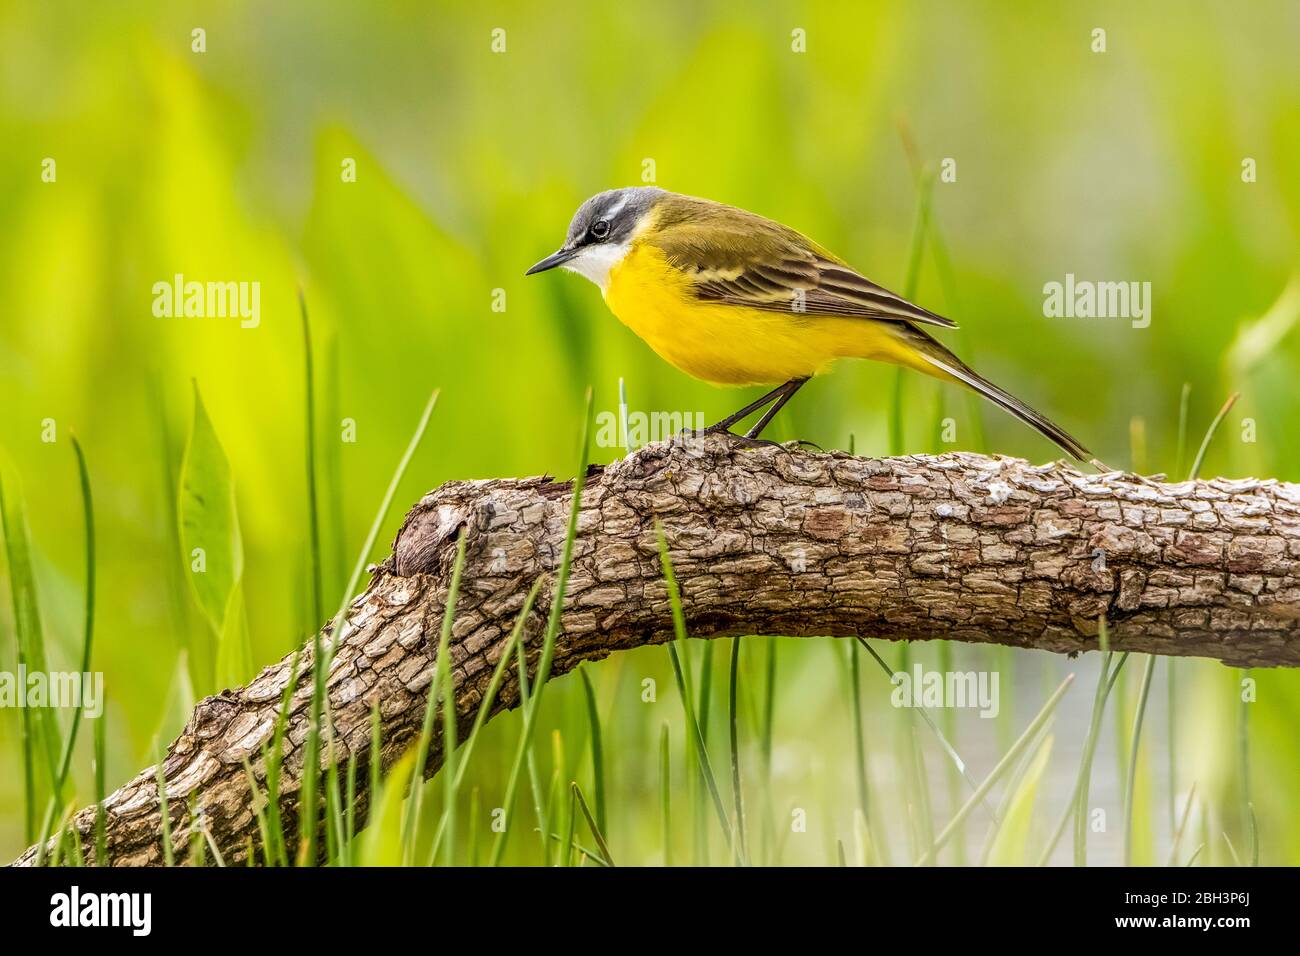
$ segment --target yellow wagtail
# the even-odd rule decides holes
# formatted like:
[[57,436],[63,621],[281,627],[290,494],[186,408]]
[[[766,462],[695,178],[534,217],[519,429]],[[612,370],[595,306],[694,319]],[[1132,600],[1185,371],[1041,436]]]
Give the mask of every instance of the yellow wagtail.
[[706,430],[723,431],[762,408],[768,408],[744,438],[753,444],[775,414],[807,380],[841,358],[863,358],[892,363],[971,388],[1025,422],[1072,455],[1084,460],[1089,453],[1077,440],[1035,410],[973,371],[918,324],[955,328],[955,323],[916,305],[866,279],[845,262],[791,228],[744,210],[651,187],[632,187],[602,192],[580,205],[561,248],[526,271],[528,275],[561,266],[596,282],[612,312],[669,363],[697,378],[719,385],[783,384]]

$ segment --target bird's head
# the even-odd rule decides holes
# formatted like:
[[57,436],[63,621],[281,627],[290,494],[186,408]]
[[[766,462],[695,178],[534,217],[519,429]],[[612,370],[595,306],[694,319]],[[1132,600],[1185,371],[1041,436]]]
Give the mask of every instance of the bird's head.
[[578,209],[570,223],[565,241],[559,250],[532,266],[525,274],[530,275],[560,266],[584,276],[604,288],[610,271],[626,254],[634,237],[648,220],[648,215],[658,201],[667,194],[662,190],[654,187],[626,187],[599,193],[584,202]]

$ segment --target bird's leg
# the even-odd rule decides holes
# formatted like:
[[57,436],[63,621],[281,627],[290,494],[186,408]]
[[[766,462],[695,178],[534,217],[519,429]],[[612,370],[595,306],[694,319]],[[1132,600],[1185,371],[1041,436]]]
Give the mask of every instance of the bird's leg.
[[778,390],[782,392],[754,426],[745,434],[744,438],[755,441],[772,419],[788,401],[808,380],[807,378],[800,378],[789,381]]
[[714,424],[705,428],[703,434],[711,434],[729,431],[730,427],[764,406],[781,397],[782,393],[792,384],[787,382],[729,416]]

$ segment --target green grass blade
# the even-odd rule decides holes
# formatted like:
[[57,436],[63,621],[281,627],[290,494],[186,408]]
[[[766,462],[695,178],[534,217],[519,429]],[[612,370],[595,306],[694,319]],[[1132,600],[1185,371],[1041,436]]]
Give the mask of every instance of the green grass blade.
[[1258,822],[1253,803],[1247,803],[1247,809],[1249,820],[1249,833],[1251,841],[1251,867],[1257,867],[1260,865],[1260,846],[1258,830]]
[[[457,538],[456,552],[441,627],[433,673],[430,677],[425,709],[417,745],[411,792],[402,831],[404,865],[413,865],[418,834],[424,778],[439,696],[445,689],[449,664],[449,647],[466,551],[465,537],[463,531]],[[452,756],[444,752],[444,762]],[[454,710],[454,699],[451,704]]]
[[342,858],[342,865],[349,866],[355,865],[356,813],[356,801],[357,797],[356,780],[358,759],[357,753],[353,752],[349,756],[347,765],[345,798],[344,831]]
[[[932,207],[929,222],[930,247],[936,273],[947,309],[947,315],[959,318],[964,312],[962,299],[959,293],[951,258],[937,212]],[[976,451],[984,451],[987,447],[983,424],[984,405],[981,399],[972,389],[962,389],[961,393],[966,407],[973,438],[966,446]],[[968,353],[964,324],[957,334],[962,354]]]
[[106,796],[106,715],[102,715],[95,721],[93,727],[94,770],[96,811],[94,829],[95,855],[96,866],[102,867],[108,864],[106,832],[107,824],[104,803]]
[[1242,683],[1249,677],[1250,669],[1237,669],[1238,681],[1237,760],[1237,782],[1240,793],[1241,826],[1244,833],[1252,839],[1251,856],[1254,861],[1253,866],[1258,864],[1258,845],[1254,838],[1256,836],[1251,784],[1251,765],[1249,753],[1249,713],[1250,703],[1241,688]]
[[[552,816],[557,813],[562,799],[564,770],[568,767],[563,741],[563,735],[558,727],[552,730],[552,771],[551,782],[546,794],[546,799],[539,823],[540,833],[544,835],[552,832]],[[552,840],[542,839],[543,863],[548,867],[552,865]]]
[[[91,665],[95,614],[96,573],[94,508],[86,459],[81,444],[74,433],[69,438],[76,457],[83,512],[86,577],[86,584],[83,623],[83,640],[79,671],[84,680],[89,678]],[[52,793],[59,796],[65,793],[75,746],[84,711],[85,693],[73,709],[70,729],[64,745]],[[42,846],[51,834],[43,828],[40,839]],[[47,822],[52,822],[52,817],[47,817]]]
[[1068,674],[1021,735],[971,796],[967,800],[937,837],[931,847],[917,862],[918,866],[929,865],[974,808],[980,803],[996,781],[1014,764],[1019,755],[1034,738],[1050,717],[1073,681],[1073,674]]
[[[866,826],[868,837],[863,846],[867,854],[878,854],[879,861],[889,866],[889,853],[882,837],[872,831],[877,823],[872,814],[871,790],[868,769],[866,740],[864,725],[865,713],[862,693],[859,642],[849,642],[847,672],[850,688],[851,715],[853,720],[854,764],[858,809]],[[862,865],[872,865],[873,859],[863,857]]]
[[[8,562],[19,669],[34,672],[48,672],[27,519],[22,492],[16,473],[6,461],[0,461],[0,524],[3,528]],[[35,813],[41,790],[37,768],[43,764],[51,789],[58,779],[58,727],[53,713],[48,707],[32,708],[23,707],[21,711],[25,806],[25,837],[28,843],[36,840]]]
[[175,864],[168,799],[166,791],[166,783],[163,766],[164,757],[155,744],[156,764],[156,780],[161,826],[161,837],[165,866],[172,868]]
[[[702,650],[700,672],[700,685],[696,710],[699,722],[701,736],[707,746],[709,738],[709,726],[712,707],[712,691],[714,648],[712,641],[705,642]],[[691,664],[683,657],[684,665],[689,669]]]
[[456,778],[458,786],[463,782],[467,765],[482,727],[488,718],[510,660],[514,657],[522,639],[523,632],[542,584],[540,578],[529,591],[518,615],[510,636],[503,649],[475,718],[474,723],[464,745],[463,760],[458,764]]
[[[68,839],[68,831],[74,806],[70,801],[62,815],[55,830],[54,850],[49,863],[52,868],[64,865],[63,856]],[[78,865],[74,858],[67,866],[74,866]]]
[[279,861],[276,856],[276,846],[271,835],[265,809],[267,802],[264,798],[259,787],[251,764],[245,756],[243,763],[246,780],[248,784],[251,804],[258,827],[263,849],[263,858],[267,866],[274,866]]
[[[855,809],[853,816],[853,827],[857,864],[862,867],[871,866],[874,853],[873,842],[868,822],[860,809]],[[841,852],[844,845],[840,842]]]
[[1134,799],[1142,728],[1155,666],[1156,659],[1155,655],[1148,655],[1144,664],[1138,701],[1134,718],[1124,800],[1124,861],[1126,866],[1133,866],[1133,831]]
[[737,702],[738,692],[738,669],[740,649],[740,637],[733,637],[732,642],[729,677],[729,743],[730,749],[734,807],[734,823],[736,838],[735,862],[748,859],[742,782],[738,738]]
[[1196,784],[1194,780],[1185,801],[1184,807],[1174,832],[1166,865],[1170,867],[1176,865],[1177,853],[1189,819],[1196,792]]
[[1174,474],[1179,475],[1183,474],[1186,454],[1191,388],[1191,383],[1184,383],[1180,393],[1176,453]]
[[1040,743],[1020,782],[1010,798],[1001,823],[997,828],[988,856],[988,863],[993,866],[1023,866],[1026,862],[1025,855],[1038,789],[1052,751],[1053,739],[1049,733]]
[[[326,662],[328,655],[324,648],[319,629],[313,633],[312,697],[309,708],[308,727],[299,802],[298,851],[296,858],[299,865],[316,864],[318,833],[317,791],[319,775],[319,752],[324,705],[325,687],[328,671]],[[294,667],[286,691],[291,694],[297,677],[297,671]]]
[[[1094,721],[1085,744],[1084,756],[1081,764],[1074,821],[1075,832],[1074,861],[1076,866],[1085,866],[1088,825],[1088,803],[1090,790],[1092,765],[1100,733],[1100,728],[1110,690],[1128,658],[1128,654],[1123,654],[1096,702]],[[1108,650],[1103,665],[1103,673],[1109,665],[1110,655]]]
[[[538,824],[544,858],[549,856],[550,847],[545,835],[545,815],[539,775],[536,764],[536,758],[531,743],[524,749],[524,765],[528,778],[535,816]],[[531,693],[528,679],[526,654],[522,645],[517,648],[516,656],[521,708],[527,708],[531,699]]]
[[1170,833],[1174,831],[1177,825],[1177,814],[1176,803],[1178,772],[1178,748],[1179,744],[1177,706],[1177,679],[1178,671],[1175,658],[1169,657],[1166,664],[1167,676],[1166,717],[1168,738],[1167,743],[1168,758],[1167,763],[1167,801]]
[[732,828],[721,798],[702,733],[693,708],[689,674],[683,669],[678,650],[685,648],[686,628],[680,596],[662,524],[656,520],[655,526],[662,570],[667,588],[675,634],[674,641],[668,648],[675,678],[685,713],[687,732],[693,743],[700,771],[710,795],[728,850],[732,851]]
[[659,748],[660,804],[663,835],[663,846],[664,866],[672,867],[672,857],[671,792],[670,734],[668,724],[664,723],[661,728]]
[[70,802],[67,817],[62,828],[60,840],[67,844],[68,866],[78,868],[83,868],[85,863],[80,836],[72,821],[72,816],[76,806]]
[[615,865],[602,831],[592,814],[585,798],[577,781],[571,783],[573,794],[601,854],[607,864],[611,867]]
[[[523,631],[543,582],[539,579],[531,588],[517,617],[510,636],[503,648],[490,680],[488,688],[481,701],[473,724],[462,748],[453,776],[454,784],[451,795],[454,800],[462,785],[482,727],[488,718],[509,664],[514,659],[521,640]],[[437,854],[446,825],[445,814],[439,824],[433,840],[431,852]]]
[[361,836],[358,865],[364,867],[393,867],[402,865],[404,857],[403,822],[403,811],[408,783],[412,781],[416,753],[413,749],[407,751],[393,766],[376,791],[372,793],[371,812],[367,827]]
[[[951,806],[959,806],[962,788],[961,774],[951,760],[944,768],[948,796]],[[945,674],[955,672],[952,641],[942,640],[937,642],[937,670]],[[945,738],[955,742],[957,734],[956,708],[943,708],[941,716]],[[957,866],[966,866],[966,836],[964,832],[958,832],[952,842],[954,850],[953,864]]]
[[197,793],[191,792],[188,797],[187,804],[188,815],[190,820],[189,841],[187,852],[187,861],[189,865],[200,868],[206,866],[206,844],[203,839],[201,813],[198,807]]
[[[85,536],[86,583],[83,623],[83,641],[80,672],[84,675],[89,674],[91,665],[95,614],[96,575],[94,510],[88,471],[83,450],[76,436],[72,435],[70,439],[77,459],[79,480],[82,498]],[[83,716],[84,707],[80,701],[72,714],[72,720],[59,768],[58,782],[54,789],[56,793],[62,793],[69,774],[72,757],[81,721]]]
[[[522,730],[509,776],[503,805],[508,821],[513,812],[514,800],[525,755],[531,745],[531,737],[545,686],[552,664],[555,640],[558,633],[571,565],[583,490],[585,485],[589,460],[589,445],[593,405],[593,392],[588,388],[586,399],[579,456],[579,466],[574,482],[571,505],[567,528],[536,676],[533,682],[534,693],[525,710]],[[490,865],[499,865],[510,829],[508,822],[494,842]]]
[[[917,197],[913,231],[903,295],[906,299],[915,300],[925,246],[933,192],[933,175],[927,170],[922,172],[917,185]],[[894,370],[889,430],[891,455],[902,455],[905,447],[904,430],[904,371],[901,367]]]
[[[243,573],[242,541],[237,514],[234,482],[230,465],[195,382],[193,386],[193,415],[182,461],[178,499],[178,518],[183,562],[193,595],[209,626],[209,642],[216,641],[216,657],[224,660],[227,672],[216,666],[213,673],[201,676],[206,683],[201,692],[221,686],[235,686],[251,675],[251,652],[246,645],[248,631],[239,629],[237,621],[227,626],[227,615],[243,605],[234,599]],[[230,646],[243,640],[244,646]]]
[[[598,866],[607,868],[614,866],[611,862],[603,858],[599,852],[585,846],[573,838],[572,832],[567,843],[570,858],[573,850],[577,850],[582,857],[589,860]],[[552,832],[549,836],[549,842],[559,844],[562,851],[565,844],[565,839],[561,834]],[[570,821],[576,820],[577,809],[573,806]],[[571,864],[561,862],[557,865],[566,866]],[[573,801],[571,793],[571,803]]]
[[381,785],[382,769],[382,728],[379,704],[376,699],[371,709],[371,724],[370,745],[368,767],[368,776],[369,780],[368,793],[371,807]]
[[[57,799],[52,794],[47,801],[46,807],[39,833],[43,834],[37,845],[37,853],[34,865],[39,868],[45,864],[45,856],[50,835],[54,830],[54,825],[59,807]],[[55,849],[57,854],[58,847],[56,845]]]
[[763,766],[764,796],[764,863],[771,866],[774,862],[777,838],[776,833],[775,810],[772,798],[772,779],[771,768],[776,689],[777,661],[777,640],[769,637],[765,642],[767,649],[763,687],[763,700],[760,727],[760,749]]
[[[325,684],[332,660],[333,644],[324,642],[318,629],[313,638],[313,690],[310,708],[299,813],[300,859],[316,860],[317,828],[317,783],[319,775],[319,752],[323,723],[329,720]],[[438,389],[434,389],[424,407],[412,437],[394,471],[344,590],[338,610],[332,620],[331,634],[336,638],[342,631],[342,625],[350,602],[358,586],[400,483],[423,438],[439,395]],[[285,718],[287,703],[291,698],[299,677],[298,668],[294,666],[282,699],[285,703],[278,724]],[[281,751],[277,748],[272,754],[278,763]]]
[[577,813],[577,794],[576,787],[570,790],[570,796],[565,835],[561,845],[560,866],[569,868],[572,864],[572,851],[574,847],[575,830]]
[[[709,738],[714,644],[710,641],[705,641],[701,650],[699,686],[695,711],[699,724],[699,735],[707,754]],[[704,801],[704,791],[696,785],[691,791],[696,800],[692,803],[697,808],[692,820],[696,824],[697,856],[696,866],[710,866],[710,841],[708,828],[709,808]],[[682,667],[687,677],[687,687],[693,686],[694,663],[690,649],[684,644],[679,647]],[[693,774],[689,779],[695,784],[700,778]]]
[[1236,850],[1227,832],[1225,830],[1222,834],[1224,841],[1233,860],[1233,864],[1238,867],[1243,866],[1241,859]]
[[211,833],[206,825],[201,825],[201,833],[206,845],[212,852],[216,866],[220,868],[225,868],[226,864],[224,858],[220,852]]
[[[906,728],[906,741],[910,758],[909,769],[914,789],[918,839],[922,846],[933,846],[935,835],[930,796],[931,789],[922,746],[920,742],[916,721],[908,721]],[[937,852],[931,859],[932,864],[938,862]]]
[[304,425],[309,538],[309,556],[311,589],[310,600],[312,615],[309,627],[319,627],[323,617],[323,571],[316,458],[315,405],[315,382],[311,331],[308,311],[303,291],[299,287],[298,292],[304,353]]
[[1189,481],[1198,478],[1207,452],[1218,429],[1225,417],[1240,397],[1240,393],[1233,392],[1227,399],[1211,423],[1205,434],[1189,473]]
[[254,669],[243,587],[237,584],[231,592],[218,637],[215,667],[216,684],[220,687],[238,687],[253,674]]
[[480,788],[476,786],[471,789],[468,819],[468,828],[469,834],[467,852],[467,865],[471,867],[479,867],[479,822],[481,815],[481,801]]
[[[299,288],[298,293],[303,341],[304,367],[304,438],[309,540],[309,628],[318,629],[323,619],[323,551],[321,531],[316,442],[316,408],[314,360],[310,320],[303,290]],[[327,739],[328,767],[326,782],[326,822],[327,856],[335,860],[343,850],[345,839],[343,802],[335,743],[330,722],[325,720],[325,735]]]
[[[917,705],[909,709],[914,710],[933,732],[941,747],[973,791],[979,787],[970,775],[965,762],[924,707]],[[892,681],[894,671],[865,639],[859,636],[855,636],[856,641],[863,647]],[[998,816],[996,810],[985,801],[985,809],[996,822]]]
[[1105,624],[1100,623],[1100,638],[1103,654],[1089,727],[1079,771],[1069,802],[1036,864],[1041,867],[1046,864],[1069,823],[1073,820],[1076,824],[1075,837],[1075,859],[1077,866],[1085,859],[1086,845],[1086,807],[1092,762],[1098,740],[1107,698],[1119,671],[1127,660],[1127,653],[1122,656],[1118,664],[1112,669],[1110,665],[1112,654],[1108,649],[1108,634]]
[[1121,670],[1116,678],[1113,725],[1115,742],[1115,778],[1121,795],[1127,791],[1127,780],[1129,767],[1131,723],[1126,709],[1131,696],[1128,687],[1128,670]]
[[264,763],[266,774],[268,831],[272,841],[272,854],[280,866],[288,866],[287,850],[279,804],[279,782],[283,751],[283,740],[287,730],[287,720],[291,698],[297,683],[302,650],[298,647],[293,654],[290,664],[290,678],[282,692],[280,703],[270,745],[264,749]]
[[581,668],[580,675],[584,689],[590,733],[591,752],[593,771],[593,792],[597,824],[603,832],[607,829],[606,804],[606,788],[601,729],[594,689],[586,668]]
[[454,670],[449,664],[443,670],[443,681],[442,700],[443,706],[444,762],[442,771],[444,787],[444,814],[447,818],[446,865],[453,865],[455,858],[456,810],[456,789],[455,784],[457,761],[457,718]]
[[[1167,658],[1166,716],[1168,732],[1167,751],[1167,799],[1168,821],[1171,835],[1177,827],[1177,813],[1176,800],[1178,775],[1177,692],[1179,666],[1176,658]],[[1184,383],[1180,395],[1176,453],[1174,474],[1182,475],[1184,470],[1189,422],[1191,383]]]
[[327,724],[326,744],[327,768],[325,795],[326,847],[327,859],[338,863],[340,860],[344,837],[343,803],[337,750],[331,727]]
[[[1008,775],[1007,784],[1003,791],[1003,795],[998,805],[1000,822],[992,822],[985,837],[984,846],[978,862],[978,866],[987,866],[990,854],[1001,830],[1006,821],[1006,812],[1010,807],[1013,799],[1020,790],[1025,778],[1039,751],[1042,742],[1041,738],[1028,746],[1014,770]],[[1045,726],[1041,736],[1046,738],[1050,724]]]

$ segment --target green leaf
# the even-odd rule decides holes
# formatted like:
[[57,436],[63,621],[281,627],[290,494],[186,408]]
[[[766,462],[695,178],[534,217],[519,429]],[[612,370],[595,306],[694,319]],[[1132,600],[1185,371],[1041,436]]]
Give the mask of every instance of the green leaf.
[[[30,538],[21,486],[15,471],[6,459],[0,462],[0,526],[3,530],[8,562],[19,663],[31,673],[48,671],[31,551]],[[23,747],[26,789],[27,837],[35,839],[33,810],[37,804],[36,761],[43,763],[51,788],[57,781],[59,733],[52,709],[42,707],[23,710]]]
[[362,837],[360,854],[358,862],[359,866],[399,866],[403,863],[402,810],[408,782],[412,774],[417,754],[416,748],[411,748],[391,769],[380,788],[380,793],[372,805],[376,808]]
[[1038,788],[1049,759],[1054,739],[1049,734],[1041,744],[1008,804],[1008,808],[1002,820],[990,851],[989,864],[993,866],[1025,866],[1027,862],[1025,854]]
[[182,463],[178,504],[180,536],[185,566],[197,601],[215,634],[223,635],[227,610],[232,604],[232,595],[242,575],[243,566],[242,547],[236,511],[234,487],[230,466],[205,408],[196,382],[194,389],[194,415]]
[[218,638],[216,660],[216,683],[219,688],[241,686],[254,675],[254,669],[250,636],[242,587],[237,584],[231,593],[224,615],[222,629]]

